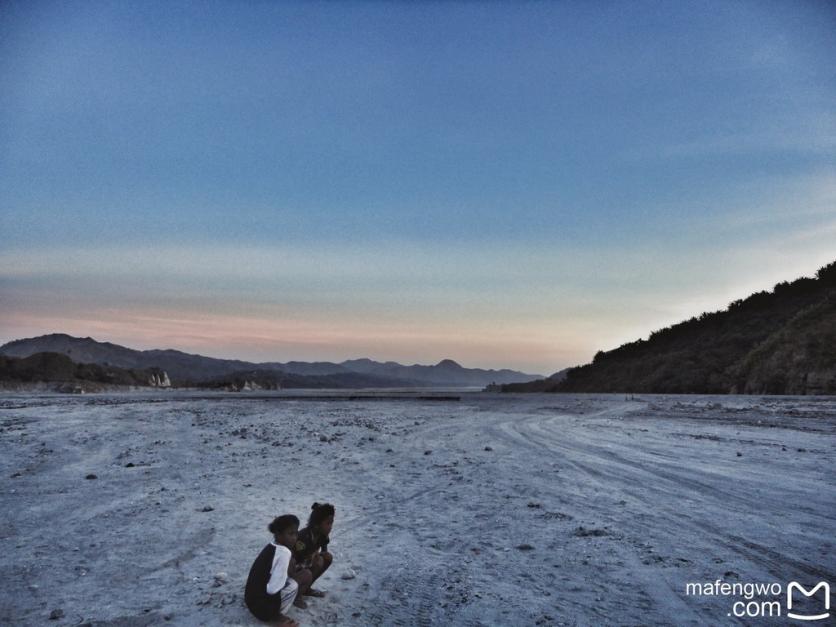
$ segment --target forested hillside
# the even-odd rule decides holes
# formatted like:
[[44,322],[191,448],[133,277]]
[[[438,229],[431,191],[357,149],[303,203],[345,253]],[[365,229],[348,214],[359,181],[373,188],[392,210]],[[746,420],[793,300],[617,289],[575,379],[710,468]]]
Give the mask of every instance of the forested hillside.
[[836,394],[836,261],[818,270],[814,278],[804,278],[777,284],[772,291],[762,291],[732,302],[727,309],[708,313],[653,332],[648,339],[640,339],[609,351],[599,351],[591,363],[569,369],[564,380],[550,384],[543,381],[502,386],[504,391],[693,393],[814,394]]

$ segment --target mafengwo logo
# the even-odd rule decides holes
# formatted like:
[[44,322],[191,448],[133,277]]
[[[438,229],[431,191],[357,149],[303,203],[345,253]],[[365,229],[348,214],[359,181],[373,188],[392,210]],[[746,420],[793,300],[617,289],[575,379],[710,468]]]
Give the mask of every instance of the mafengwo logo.
[[781,583],[727,582],[719,579],[713,582],[695,583],[686,583],[686,595],[706,597],[728,597],[730,601],[727,617],[755,619],[783,617],[799,621],[820,621],[830,618],[830,584],[823,580],[808,588],[796,581],[790,582],[785,588]]

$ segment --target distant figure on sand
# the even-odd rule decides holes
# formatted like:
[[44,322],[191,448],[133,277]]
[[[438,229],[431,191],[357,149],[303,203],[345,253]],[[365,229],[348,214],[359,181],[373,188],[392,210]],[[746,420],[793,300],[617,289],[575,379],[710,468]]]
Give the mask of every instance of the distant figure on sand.
[[335,515],[335,509],[333,505],[328,503],[313,503],[307,526],[299,532],[294,549],[294,556],[299,568],[309,570],[311,574],[311,583],[305,588],[300,587],[300,594],[317,597],[323,597],[324,593],[311,587],[313,583],[329,568],[333,561],[332,554],[327,551]]
[[245,589],[245,603],[255,617],[263,621],[278,621],[278,625],[285,627],[298,627],[298,623],[283,614],[295,600],[300,589],[308,589],[311,583],[311,571],[292,568],[293,562],[291,548],[295,546],[298,535],[299,519],[293,515],[283,515],[276,518],[269,524],[268,529],[273,535],[274,541],[266,545],[256,558],[250,570]]

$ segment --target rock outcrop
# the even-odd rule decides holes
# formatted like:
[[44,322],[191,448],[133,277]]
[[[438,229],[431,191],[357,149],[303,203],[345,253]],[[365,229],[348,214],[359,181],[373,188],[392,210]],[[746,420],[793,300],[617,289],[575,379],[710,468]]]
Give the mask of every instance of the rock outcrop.
[[171,387],[171,382],[168,375],[165,371],[160,372],[152,372],[148,380],[148,385],[155,387],[167,388]]

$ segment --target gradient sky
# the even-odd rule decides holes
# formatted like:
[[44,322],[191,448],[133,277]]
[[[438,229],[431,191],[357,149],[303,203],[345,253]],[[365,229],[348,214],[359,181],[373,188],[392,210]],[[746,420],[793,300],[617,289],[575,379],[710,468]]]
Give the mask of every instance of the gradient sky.
[[589,360],[596,353],[783,280],[809,274],[836,257],[836,8],[829,2],[531,2],[527,3],[9,2],[0,3],[0,342],[50,332],[67,332],[142,348],[169,347],[216,356],[261,360],[375,358],[428,364],[450,357],[467,366],[513,367],[543,374]]

